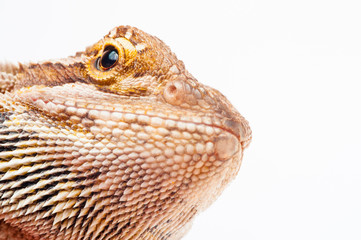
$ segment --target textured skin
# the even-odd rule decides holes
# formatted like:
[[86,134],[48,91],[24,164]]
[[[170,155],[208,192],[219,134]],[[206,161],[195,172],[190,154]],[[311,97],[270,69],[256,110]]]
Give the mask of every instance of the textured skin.
[[[0,65],[0,230],[0,239],[75,239],[180,239],[188,230],[195,215],[211,204],[238,172],[244,148],[250,143],[251,133],[248,123],[219,92],[198,82],[162,41],[133,27],[122,26],[114,29],[99,42],[72,57],[39,63]],[[102,59],[110,48],[120,55],[116,64],[108,69],[103,68]]]

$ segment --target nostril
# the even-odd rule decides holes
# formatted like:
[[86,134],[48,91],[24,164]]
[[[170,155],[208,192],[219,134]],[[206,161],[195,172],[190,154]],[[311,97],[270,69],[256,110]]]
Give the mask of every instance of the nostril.
[[177,88],[175,85],[171,85],[167,88],[168,94],[172,94],[172,95],[176,94]]
[[165,100],[170,104],[175,105],[179,105],[183,102],[185,93],[184,87],[184,83],[178,80],[176,80],[167,83],[164,89],[163,95]]

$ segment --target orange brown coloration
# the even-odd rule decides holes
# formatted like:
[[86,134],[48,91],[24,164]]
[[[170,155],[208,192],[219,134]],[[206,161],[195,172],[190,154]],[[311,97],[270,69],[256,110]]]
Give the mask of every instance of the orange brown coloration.
[[14,65],[10,64],[0,65],[0,227],[13,230],[13,239],[20,239],[21,233],[34,239],[180,239],[188,230],[195,215],[211,204],[238,172],[244,150],[251,140],[251,131],[246,121],[221,93],[198,82],[162,41],[133,27],[123,26],[114,29],[99,42],[72,57],[46,62]]

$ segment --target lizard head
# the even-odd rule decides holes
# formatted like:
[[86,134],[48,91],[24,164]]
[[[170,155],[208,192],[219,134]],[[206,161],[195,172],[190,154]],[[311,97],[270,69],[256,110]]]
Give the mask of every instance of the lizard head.
[[[153,99],[156,108],[171,108],[176,118],[172,119],[181,123],[193,121],[196,127],[204,124],[205,128],[218,130],[218,134],[214,133],[214,137],[212,141],[212,150],[218,162],[233,162],[234,165],[239,166],[242,152],[249,144],[251,137],[251,133],[248,123],[219,91],[200,83],[188,72],[183,64],[163,41],[136,28],[125,26],[115,28],[101,40],[86,50],[85,55],[87,56],[85,78],[99,88],[120,95],[132,98]],[[231,171],[230,175],[235,175],[239,167],[234,167]],[[159,117],[159,112],[152,107],[153,114]],[[175,129],[188,132],[188,129],[179,129]],[[194,122],[195,117],[198,121]]]
[[[8,92],[1,99],[8,99],[7,103],[1,102],[0,108],[16,114],[15,120],[6,123],[21,131],[25,129],[35,136],[39,144],[43,144],[36,154],[32,153],[30,165],[42,161],[52,161],[52,166],[60,172],[50,183],[55,190],[48,194],[58,200],[45,205],[55,206],[51,213],[43,213],[51,224],[48,232],[40,233],[39,236],[56,235],[64,227],[54,228],[76,222],[76,226],[87,226],[84,230],[71,229],[78,231],[76,237],[95,236],[117,236],[130,238],[136,236],[146,239],[157,239],[169,237],[176,239],[184,233],[183,229],[196,213],[205,208],[221,193],[226,185],[238,172],[244,150],[251,140],[251,131],[248,123],[219,91],[200,83],[186,70],[184,65],[161,40],[133,27],[123,26],[112,29],[103,39],[72,57],[39,63],[21,64],[17,67],[0,65],[0,77],[13,80],[1,90]],[[26,183],[26,173],[24,178],[24,186],[29,186],[19,194],[25,194],[27,190],[32,191],[31,183]],[[74,206],[72,211],[60,210],[67,205]],[[64,203],[66,199],[76,199],[73,205]],[[66,179],[61,178],[63,170],[67,172]],[[64,181],[68,181],[65,190],[63,185]],[[26,143],[17,145],[27,148]],[[113,225],[106,229],[108,223]]]
[[195,111],[213,111],[221,114],[224,119],[222,127],[230,131],[237,136],[243,147],[247,146],[251,137],[251,132],[247,122],[220,92],[207,86],[201,84],[186,70],[184,65],[163,41],[136,28],[127,26],[122,26],[112,29],[108,35],[92,46],[87,48],[84,54],[87,59],[85,66],[84,77],[87,81],[96,85],[101,89],[113,92],[119,95],[136,97],[153,95],[158,96],[157,100],[162,103],[170,104],[180,109],[187,109]]

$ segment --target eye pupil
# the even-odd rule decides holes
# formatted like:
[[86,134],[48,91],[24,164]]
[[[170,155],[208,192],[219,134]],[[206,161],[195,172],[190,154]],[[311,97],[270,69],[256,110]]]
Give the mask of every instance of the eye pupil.
[[119,58],[119,56],[117,50],[113,48],[107,50],[105,50],[100,60],[100,64],[103,69],[107,70],[114,66],[117,62]]

